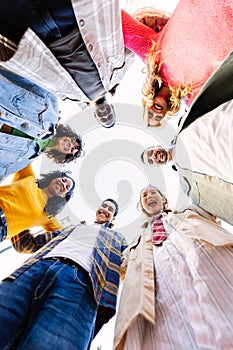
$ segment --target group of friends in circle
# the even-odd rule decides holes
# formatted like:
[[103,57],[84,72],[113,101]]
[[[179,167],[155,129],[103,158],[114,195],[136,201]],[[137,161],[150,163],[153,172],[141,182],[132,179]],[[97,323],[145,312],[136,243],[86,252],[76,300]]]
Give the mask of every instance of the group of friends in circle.
[[[233,144],[232,140],[233,120],[233,29],[233,0],[179,0],[173,14],[150,7],[144,7],[131,14],[119,7],[119,3],[112,0],[58,0],[10,0],[0,2],[0,182],[12,174],[12,182],[0,184],[0,242],[9,239],[17,252],[31,254],[27,260],[0,283],[0,324],[1,330],[0,349],[39,350],[89,350],[94,338],[105,324],[116,314],[114,341],[108,347],[117,350],[174,350],[233,349],[232,317],[233,279],[231,268],[233,257],[233,234],[221,225],[220,219],[233,226]],[[114,219],[121,211],[116,200],[111,198],[103,199],[96,210],[92,225],[84,221],[64,227],[56,217],[73,196],[76,184],[69,171],[58,170],[36,176],[33,170],[34,159],[44,154],[54,163],[62,166],[76,160],[84,155],[82,136],[62,121],[59,111],[59,99],[70,99],[82,109],[94,106],[94,116],[99,126],[113,128],[117,118],[114,107],[107,99],[108,94],[117,95],[117,89],[137,54],[145,64],[145,80],[142,90],[143,117],[146,127],[153,127],[154,133],[180,112],[181,104],[185,104],[187,110],[178,123],[176,135],[169,145],[152,145],[144,150],[138,158],[143,166],[157,166],[172,164],[179,177],[180,184],[190,201],[190,205],[178,210],[169,208],[169,200],[161,190],[159,183],[149,184],[140,191],[137,205],[143,218],[132,242],[114,228]],[[41,226],[44,230],[36,234],[29,229]],[[123,284],[121,294],[117,300],[121,281]]]

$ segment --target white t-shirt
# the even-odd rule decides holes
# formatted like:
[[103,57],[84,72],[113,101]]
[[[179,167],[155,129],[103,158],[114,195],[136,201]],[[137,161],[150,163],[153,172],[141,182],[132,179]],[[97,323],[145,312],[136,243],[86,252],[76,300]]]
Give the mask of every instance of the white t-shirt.
[[96,237],[101,226],[100,224],[95,223],[91,225],[80,225],[76,227],[68,237],[61,242],[45,256],[45,258],[54,257],[65,257],[70,259],[82,266],[86,271],[91,272],[91,260],[94,244],[95,246]]

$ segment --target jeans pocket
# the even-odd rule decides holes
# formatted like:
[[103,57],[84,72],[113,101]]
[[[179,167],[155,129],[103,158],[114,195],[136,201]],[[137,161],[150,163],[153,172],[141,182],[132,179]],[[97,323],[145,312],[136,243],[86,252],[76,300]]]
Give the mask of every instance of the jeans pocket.
[[54,282],[56,279],[58,274],[64,269],[65,269],[66,265],[60,263],[60,265],[59,266],[57,262],[53,262],[44,275],[39,284],[35,290],[34,297],[33,299],[36,300],[42,297],[47,293],[54,283]]
[[86,273],[82,268],[75,267],[74,270],[74,276],[77,282],[81,284],[81,285],[86,287],[91,288],[91,281],[89,276],[87,271]]

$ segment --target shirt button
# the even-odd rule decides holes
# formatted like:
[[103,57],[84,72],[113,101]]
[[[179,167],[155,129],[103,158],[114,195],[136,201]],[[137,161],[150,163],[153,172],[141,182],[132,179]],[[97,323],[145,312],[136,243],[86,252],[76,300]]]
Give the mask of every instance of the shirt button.
[[80,26],[84,26],[85,22],[82,18],[79,22]]
[[23,129],[28,129],[28,123],[22,123],[21,126]]
[[88,49],[91,51],[93,48],[92,44],[89,44]]
[[99,61],[97,64],[98,67],[101,67],[101,63]]

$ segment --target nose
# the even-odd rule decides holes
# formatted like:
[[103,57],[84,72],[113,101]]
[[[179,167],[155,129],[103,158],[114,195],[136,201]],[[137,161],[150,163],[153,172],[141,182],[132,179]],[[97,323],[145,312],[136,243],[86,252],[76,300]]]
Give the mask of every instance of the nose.
[[76,141],[72,141],[70,149],[70,151],[72,154],[76,153],[74,152],[78,150],[78,143]]
[[62,180],[61,182],[61,186],[62,190],[61,192],[66,193],[67,192],[65,184]]

